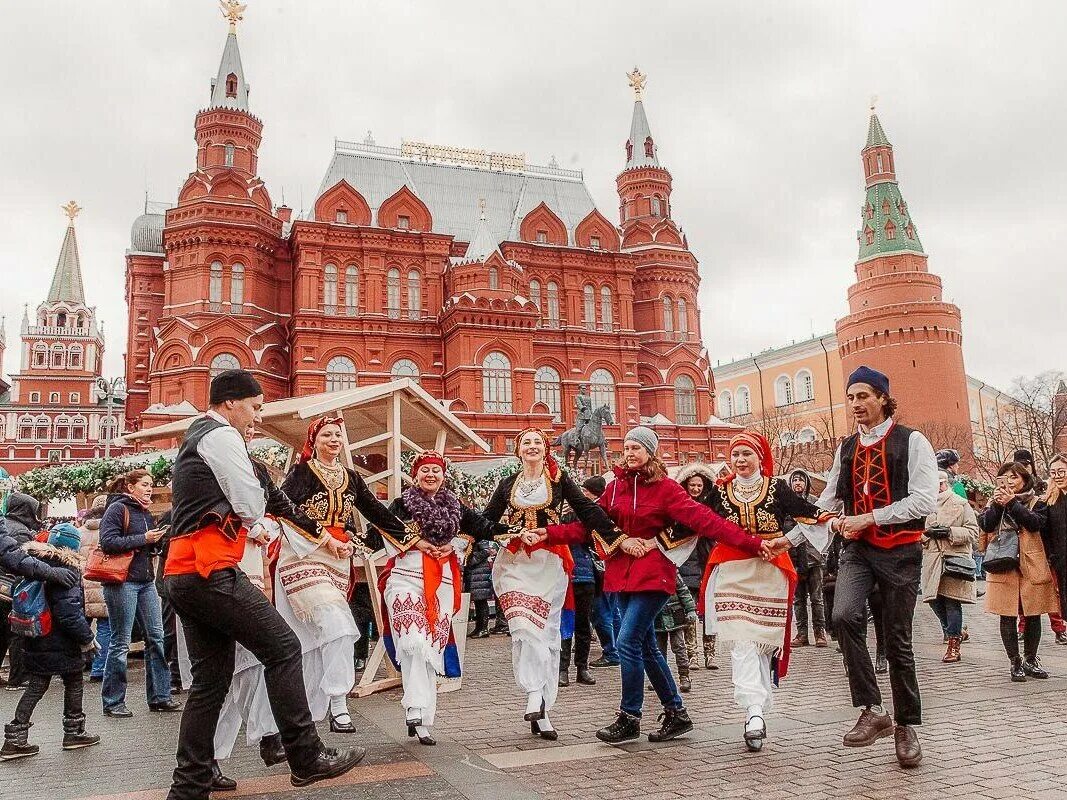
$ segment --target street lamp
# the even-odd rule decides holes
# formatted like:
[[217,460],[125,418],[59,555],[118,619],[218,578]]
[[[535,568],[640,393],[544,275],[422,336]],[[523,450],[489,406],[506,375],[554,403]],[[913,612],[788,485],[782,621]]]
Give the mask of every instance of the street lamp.
[[125,380],[121,377],[115,377],[109,381],[103,377],[98,377],[96,381],[97,388],[105,396],[106,400],[108,431],[109,435],[104,442],[105,451],[104,458],[110,458],[110,452],[111,442],[117,432],[117,426],[112,427],[111,422],[113,416],[114,400],[117,392],[125,389]]

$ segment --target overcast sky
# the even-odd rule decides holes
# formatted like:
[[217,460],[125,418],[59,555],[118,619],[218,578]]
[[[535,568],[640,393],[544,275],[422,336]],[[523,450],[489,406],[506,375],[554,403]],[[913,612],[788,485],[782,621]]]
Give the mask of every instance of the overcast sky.
[[[898,179],[946,298],[962,308],[967,372],[1006,389],[1014,376],[1067,366],[1063,360],[1064,254],[1067,250],[1067,157],[1064,153],[1067,2],[838,2],[600,1],[250,0],[238,35],[253,111],[265,124],[259,168],[276,203],[309,208],[331,157],[334,137],[361,140],[371,129],[378,144],[398,146],[401,138],[526,154],[529,162],[581,168],[600,209],[617,219],[614,179],[623,164],[633,100],[624,75],[636,63],[648,76],[645,105],[662,162],[674,175],[673,211],[700,263],[703,336],[714,363],[829,331],[847,309],[864,188],[860,161],[871,94],[895,151]],[[214,0],[151,0],[135,3],[53,0],[5,6],[0,54],[0,272],[8,345],[4,373],[18,370],[18,329],[24,302],[33,309],[46,295],[65,227],[60,205],[73,198],[84,208],[77,225],[87,298],[106,325],[106,371],[121,375],[125,346],[124,253],[145,197],[172,202],[194,163],[193,119],[207,101],[227,30]]]

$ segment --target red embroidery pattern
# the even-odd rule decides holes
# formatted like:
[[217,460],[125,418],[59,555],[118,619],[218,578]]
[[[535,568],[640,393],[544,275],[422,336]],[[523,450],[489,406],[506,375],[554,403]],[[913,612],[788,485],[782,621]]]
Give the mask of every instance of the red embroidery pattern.
[[426,614],[427,608],[423,598],[408,594],[394,599],[391,609],[391,621],[394,631],[398,634],[404,633],[413,629],[424,634],[429,633]]
[[864,514],[892,503],[887,465],[885,438],[876,443],[868,448],[859,443],[853,460],[853,503],[856,514]]
[[717,615],[721,618],[724,613],[737,612],[741,614],[784,619],[787,615],[786,607],[759,605],[737,601],[716,601],[715,606]]
[[288,591],[301,591],[316,583],[331,582],[342,594],[347,594],[349,574],[342,573],[328,565],[319,563],[295,563],[285,565],[279,568],[279,574],[283,587]]
[[498,597],[498,605],[509,622],[514,618],[523,618],[542,630],[545,626],[551,609],[550,604],[542,598],[517,591],[509,591]]

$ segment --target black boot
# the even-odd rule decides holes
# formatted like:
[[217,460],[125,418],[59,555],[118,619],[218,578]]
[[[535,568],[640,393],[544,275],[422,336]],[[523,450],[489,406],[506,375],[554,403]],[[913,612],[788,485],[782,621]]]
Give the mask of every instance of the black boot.
[[577,683],[585,685],[595,685],[596,681],[587,667],[578,666],[577,671]]
[[596,732],[597,739],[612,744],[639,738],[640,732],[640,718],[626,712],[620,711],[616,720],[610,725]]
[[1025,658],[1022,664],[1022,669],[1028,677],[1040,679],[1045,679],[1049,678],[1049,674],[1041,665],[1038,657],[1036,655]]
[[236,790],[238,785],[235,779],[225,776],[222,772],[218,761],[213,759],[212,762],[212,780],[210,788],[210,792],[228,791],[232,791]]
[[558,687],[569,687],[570,683],[569,678],[569,669],[565,669],[561,668],[559,671],[558,680]]
[[5,741],[0,751],[0,760],[12,760],[36,755],[39,751],[39,746],[28,744],[28,731],[33,723],[12,723],[4,726]]
[[659,730],[648,734],[648,741],[653,742],[661,742],[670,740],[689,732],[693,729],[693,724],[687,712],[684,708],[675,709],[665,708],[663,713],[660,717],[663,721]]
[[1012,682],[1026,682],[1026,674],[1023,668],[1022,657],[1016,656],[1011,658],[1010,677]]
[[64,736],[61,749],[68,750],[78,749],[97,745],[100,741],[100,736],[85,734],[85,714],[72,717],[63,717]]
[[262,737],[259,746],[261,759],[266,766],[273,766],[285,762],[287,758],[284,748],[281,741],[280,734],[273,734]]
[[366,756],[366,748],[358,747],[342,750],[324,747],[314,761],[300,769],[293,769],[291,773],[290,782],[295,787],[307,786],[320,781],[338,777],[346,773],[356,766]]

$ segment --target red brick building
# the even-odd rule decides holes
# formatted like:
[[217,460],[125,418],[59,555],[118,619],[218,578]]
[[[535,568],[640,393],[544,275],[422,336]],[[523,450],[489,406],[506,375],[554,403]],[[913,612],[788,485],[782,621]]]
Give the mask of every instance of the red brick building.
[[[12,386],[0,402],[0,462],[13,476],[47,463],[63,463],[99,457],[105,452],[104,442],[122,433],[122,407],[115,408],[110,415],[97,387],[103,363],[104,337],[96,318],[95,308],[86,305],[74,221],[79,208],[72,202],[64,207],[69,219],[48,296],[31,317],[27,308],[22,321],[18,372],[11,373]],[[0,330],[0,367],[3,361],[5,340]]]
[[560,430],[573,422],[574,397],[583,382],[590,385],[594,406],[608,405],[616,423],[607,428],[615,452],[625,427],[643,420],[657,426],[669,458],[720,457],[730,430],[712,423],[712,378],[700,335],[697,262],[672,214],[670,173],[662,166],[642,101],[644,75],[630,75],[636,99],[617,183],[618,224],[596,208],[580,171],[528,164],[523,156],[404,142],[400,148],[338,141],[312,210],[298,219],[287,206],[275,207],[257,168],[264,123],[252,114],[235,31],[232,25],[207,105],[195,118],[196,162],[172,209],[136,220],[127,257],[127,421],[131,427],[149,426],[204,407],[212,371],[238,366],[254,371],[271,399],[409,377],[417,380],[503,453],[515,433],[530,424]]

